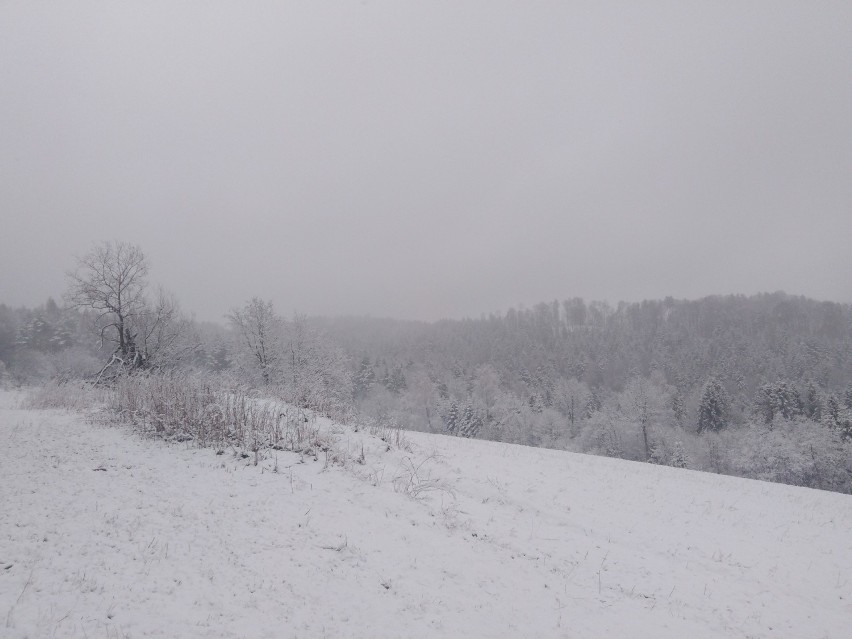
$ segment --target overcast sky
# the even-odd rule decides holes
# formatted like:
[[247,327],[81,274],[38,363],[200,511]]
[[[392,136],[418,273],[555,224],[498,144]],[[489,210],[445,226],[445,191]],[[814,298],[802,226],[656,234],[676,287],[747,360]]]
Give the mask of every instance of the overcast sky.
[[253,295],[273,299],[279,311],[430,319],[467,316],[574,296],[615,301],[779,290],[843,302],[852,302],[852,2],[523,2],[471,1],[373,2],[0,2],[0,303],[33,306],[64,292],[64,271],[97,240],[118,239],[139,243],[150,259],[153,280],[166,284],[199,319],[217,319]]

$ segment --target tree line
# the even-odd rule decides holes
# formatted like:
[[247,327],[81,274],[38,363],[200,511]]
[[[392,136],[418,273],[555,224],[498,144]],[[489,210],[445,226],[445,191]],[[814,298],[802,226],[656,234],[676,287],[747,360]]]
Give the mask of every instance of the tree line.
[[105,384],[119,375],[152,374],[168,369],[209,376],[224,385],[248,387],[344,419],[365,419],[405,428],[569,450],[852,492],[852,311],[849,306],[776,293],[747,296],[716,296],[692,301],[671,299],[612,305],[575,298],[469,319],[429,323],[367,318],[280,317],[270,301],[254,297],[227,314],[225,325],[187,320],[174,297],[148,283],[148,262],[138,246],[114,242],[97,245],[68,273],[68,287],[61,305],[52,300],[37,309],[13,309],[0,305],[0,379],[24,383],[46,377],[83,377]]

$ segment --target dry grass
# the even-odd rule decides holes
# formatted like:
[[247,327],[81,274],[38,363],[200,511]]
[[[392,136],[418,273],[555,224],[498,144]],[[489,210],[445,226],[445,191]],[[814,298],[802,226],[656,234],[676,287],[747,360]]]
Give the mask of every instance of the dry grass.
[[109,392],[107,404],[109,413],[120,422],[131,424],[150,435],[173,441],[191,441],[202,447],[214,447],[222,451],[228,448],[252,454],[255,465],[271,450],[286,450],[316,456],[320,450],[327,453],[333,446],[330,437],[320,432],[313,414],[270,400],[260,399],[244,389],[222,389],[205,379],[197,379],[187,375],[166,374],[146,376],[137,375],[120,378]]
[[[360,457],[355,458],[338,446],[335,433],[320,430],[315,413],[270,399],[260,398],[253,391],[228,386],[219,379],[176,373],[126,375],[116,379],[111,386],[99,386],[81,382],[49,382],[31,391],[25,399],[25,407],[39,409],[64,409],[87,413],[95,420],[130,425],[147,436],[175,442],[190,442],[198,446],[213,448],[222,453],[228,450],[256,465],[279,451],[289,451],[319,459],[322,455],[326,465],[345,465],[350,462],[364,463],[363,444]],[[430,491],[446,491],[446,487],[430,478],[423,463],[414,464],[409,458],[394,480],[395,489],[416,498]],[[412,448],[402,429],[388,420],[359,419],[353,425],[356,431],[364,431],[383,442],[387,452],[394,448],[412,453]]]
[[41,386],[30,389],[25,396],[22,402],[22,407],[26,409],[61,409],[82,412],[90,409],[105,400],[106,394],[104,390],[82,381],[63,381],[51,380],[46,382]]

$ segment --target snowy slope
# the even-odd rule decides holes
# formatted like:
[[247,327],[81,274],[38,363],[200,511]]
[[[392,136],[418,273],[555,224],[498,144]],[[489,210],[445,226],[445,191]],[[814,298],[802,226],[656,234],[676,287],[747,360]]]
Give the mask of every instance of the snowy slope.
[[256,467],[232,454],[144,440],[127,429],[86,423],[81,417],[55,411],[19,410],[19,396],[4,393],[0,402],[0,637],[849,637],[852,619],[852,499],[842,495],[554,451],[420,434],[405,434],[400,449],[364,432],[325,423],[351,460],[343,466],[281,452]]

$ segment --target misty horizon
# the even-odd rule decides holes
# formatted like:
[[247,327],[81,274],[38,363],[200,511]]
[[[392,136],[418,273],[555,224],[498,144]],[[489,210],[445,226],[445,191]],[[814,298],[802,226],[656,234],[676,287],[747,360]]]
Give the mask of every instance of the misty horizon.
[[[614,311],[622,304],[632,305],[647,302],[665,302],[669,300],[676,302],[697,302],[703,300],[717,298],[752,298],[764,296],[782,296],[789,299],[804,299],[822,303],[842,304],[848,306],[849,302],[816,298],[781,290],[775,291],[758,291],[754,293],[715,293],[692,298],[682,298],[669,295],[657,298],[647,298],[632,300],[610,300],[598,298],[586,298],[578,296],[544,299],[532,302],[521,302],[499,309],[493,309],[467,315],[445,316],[430,318],[403,317],[370,313],[352,313],[316,314],[306,313],[298,307],[288,308],[275,300],[258,295],[248,296],[242,302],[255,298],[270,302],[282,315],[302,315],[318,319],[359,319],[430,324],[445,321],[460,321],[481,319],[493,316],[501,317],[511,310],[522,311],[531,310],[540,305],[557,303],[560,307],[564,301],[581,300],[587,305],[604,304]],[[195,321],[224,326],[228,324],[229,314],[241,304],[222,311],[220,316],[205,317],[199,316],[193,309],[180,306],[180,310]],[[21,308],[35,308],[52,302],[61,308],[74,308],[66,303],[65,294],[49,295],[46,299],[30,304],[17,305]],[[0,299],[0,304],[12,308],[16,306]],[[175,292],[164,287],[167,293],[173,294]],[[176,295],[177,303],[181,304],[180,296]]]
[[167,286],[198,319],[221,322],[223,314],[254,296],[271,299],[282,312],[427,320],[478,316],[547,300],[573,298],[635,301],[775,291],[851,303],[852,168],[852,5],[846,3],[671,6],[590,4],[520,6],[507,3],[334,3],[326,5],[107,5],[85,2],[56,7],[10,2],[0,8],[0,153],[0,302],[31,307],[65,290],[64,272],[97,241],[114,239],[139,244],[151,261],[151,280]]

